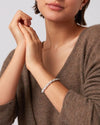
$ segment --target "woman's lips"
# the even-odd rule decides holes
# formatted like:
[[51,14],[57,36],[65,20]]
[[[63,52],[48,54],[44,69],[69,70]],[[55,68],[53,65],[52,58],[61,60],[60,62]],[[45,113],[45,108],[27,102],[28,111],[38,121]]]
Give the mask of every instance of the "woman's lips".
[[58,10],[62,10],[64,8],[58,5],[51,4],[47,4],[47,5],[50,9],[58,11]]

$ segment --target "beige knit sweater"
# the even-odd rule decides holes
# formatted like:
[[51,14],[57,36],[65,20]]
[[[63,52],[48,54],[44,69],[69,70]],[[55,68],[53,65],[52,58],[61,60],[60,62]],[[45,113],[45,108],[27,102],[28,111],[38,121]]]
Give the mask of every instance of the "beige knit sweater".
[[[83,31],[82,32],[73,50],[66,61],[62,68],[56,77],[59,77],[61,82],[65,87],[69,89],[69,90],[64,99],[63,106],[60,114],[59,112],[58,112],[49,100],[44,93],[42,95],[41,90],[41,89],[34,77],[26,68],[24,64],[24,66],[22,72],[17,89],[16,96],[16,98],[10,102],[4,105],[0,105],[0,125],[11,125],[14,121],[14,120],[18,115],[18,121],[19,125],[100,125],[100,25],[95,25],[90,27],[89,27]],[[6,68],[12,57],[14,52],[14,50],[12,50],[5,60],[0,75],[2,75],[2,74]]]

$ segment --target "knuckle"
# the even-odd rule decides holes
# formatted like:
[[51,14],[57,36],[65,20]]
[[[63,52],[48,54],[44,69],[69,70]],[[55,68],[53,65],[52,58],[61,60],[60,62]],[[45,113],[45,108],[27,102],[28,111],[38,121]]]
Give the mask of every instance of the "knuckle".
[[18,9],[17,14],[21,14],[22,12],[23,11],[19,10]]
[[15,15],[16,18],[17,16],[17,18],[21,17],[21,16],[23,12],[20,10],[18,10]]

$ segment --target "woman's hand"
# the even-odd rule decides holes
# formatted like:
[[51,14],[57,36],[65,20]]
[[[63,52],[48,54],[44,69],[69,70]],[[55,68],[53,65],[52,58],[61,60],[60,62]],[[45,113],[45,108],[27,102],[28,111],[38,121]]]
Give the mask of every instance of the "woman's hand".
[[26,66],[30,71],[31,67],[35,66],[34,67],[41,65],[43,66],[42,59],[42,43],[39,39],[35,31],[32,27],[28,27],[19,23],[19,26],[25,38],[26,46],[26,60],[25,58],[26,62]]
[[25,39],[22,32],[21,32],[19,27],[18,24],[19,22],[27,26],[30,26],[31,24],[31,20],[32,18],[28,15],[23,12],[24,11],[18,10],[15,15],[10,24],[9,23],[9,28],[16,41],[17,45],[18,45],[24,41],[25,41]]

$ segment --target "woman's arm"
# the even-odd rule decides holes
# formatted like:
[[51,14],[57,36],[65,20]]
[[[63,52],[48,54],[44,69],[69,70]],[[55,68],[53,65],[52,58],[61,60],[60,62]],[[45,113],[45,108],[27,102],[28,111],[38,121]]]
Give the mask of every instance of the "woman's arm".
[[21,45],[16,47],[18,48],[16,48],[13,56],[9,64],[6,69],[2,75],[0,79],[0,105],[1,105],[5,104],[10,101],[15,97],[16,90],[20,75],[24,64],[25,50],[25,43],[21,43],[23,44],[19,44]]
[[33,19],[28,15],[24,13],[20,10],[18,10],[15,15],[10,24],[9,23],[9,28],[16,41],[17,45],[17,49],[16,47],[15,52],[12,59],[11,60],[11,61],[4,73],[2,75],[0,79],[0,105],[2,105],[8,102],[14,98],[15,96],[17,86],[21,72],[22,69],[25,61],[25,51],[26,47],[25,40],[23,33],[21,32],[19,27],[18,24],[19,22],[27,26],[30,26],[31,25],[31,21],[29,20]]
[[[64,99],[68,91],[68,90],[60,81],[56,81],[54,82],[49,86],[48,87],[45,91],[44,93],[45,93],[48,98],[60,114],[62,108]],[[42,90],[46,84],[51,80],[55,78],[55,77],[46,70],[43,66],[39,65],[40,66],[35,66],[35,69],[33,65],[31,65],[30,71],[32,74],[36,79]]]

